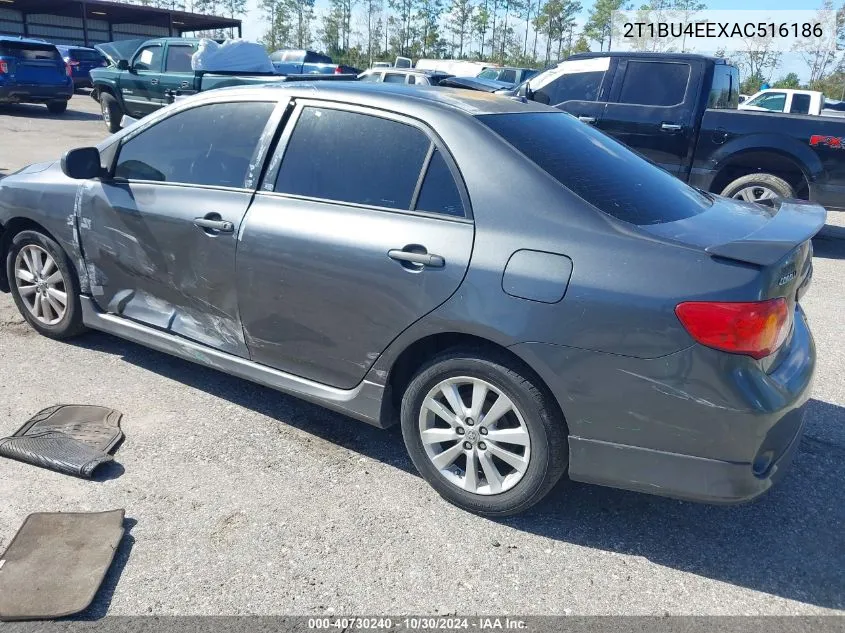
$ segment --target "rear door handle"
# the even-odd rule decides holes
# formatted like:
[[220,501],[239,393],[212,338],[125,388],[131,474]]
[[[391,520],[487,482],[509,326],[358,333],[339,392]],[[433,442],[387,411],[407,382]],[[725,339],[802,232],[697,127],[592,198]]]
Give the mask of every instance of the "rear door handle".
[[590,124],[592,124],[596,122],[596,118],[591,116],[581,115],[580,114],[577,118],[581,121]]
[[182,81],[180,85],[181,89],[185,89],[189,88],[189,82],[187,81]]
[[683,126],[679,124],[667,123],[661,123],[661,130],[671,132],[676,132],[681,131]]
[[392,259],[396,261],[411,263],[429,267],[442,268],[445,264],[445,259],[441,256],[434,254],[416,252],[397,249],[392,249],[388,251],[388,256]]
[[195,218],[193,222],[195,226],[208,230],[217,231],[223,233],[232,233],[234,230],[234,224],[228,221],[204,218]]
[[150,80],[151,85],[158,85],[159,81],[158,79],[154,78]]

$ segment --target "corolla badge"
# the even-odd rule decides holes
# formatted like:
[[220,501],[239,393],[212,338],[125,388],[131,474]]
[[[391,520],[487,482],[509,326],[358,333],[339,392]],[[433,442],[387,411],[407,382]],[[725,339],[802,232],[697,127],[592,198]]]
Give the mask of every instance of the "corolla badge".
[[782,286],[792,281],[796,276],[796,272],[797,271],[793,270],[788,273],[782,276],[778,281],[778,286]]

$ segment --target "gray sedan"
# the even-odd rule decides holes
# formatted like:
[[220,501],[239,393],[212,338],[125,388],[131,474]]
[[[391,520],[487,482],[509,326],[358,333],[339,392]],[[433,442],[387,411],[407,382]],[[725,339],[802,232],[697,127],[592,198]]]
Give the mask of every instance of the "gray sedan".
[[826,221],[823,208],[779,199],[770,208],[708,195],[689,187],[598,131],[557,110],[477,93],[383,85],[317,83],[216,90],[180,101],[110,137],[95,148],[74,149],[57,162],[33,165],[0,181],[0,256],[5,263],[1,281],[35,331],[62,340],[91,327],[305,398],[383,428],[400,421],[407,449],[420,474],[448,500],[473,512],[497,516],[520,512],[542,499],[565,473],[577,480],[708,502],[737,502],[757,497],[783,475],[800,438],[816,360],[813,341],[798,301],[812,279],[812,237]]

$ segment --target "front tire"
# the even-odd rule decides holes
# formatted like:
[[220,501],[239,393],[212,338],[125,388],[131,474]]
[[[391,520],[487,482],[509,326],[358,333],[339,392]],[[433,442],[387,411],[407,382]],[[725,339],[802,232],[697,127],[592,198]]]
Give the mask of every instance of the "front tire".
[[63,114],[67,109],[68,103],[65,99],[60,101],[51,101],[46,104],[48,111],[53,114]]
[[502,354],[482,354],[468,350],[451,350],[436,358],[421,369],[411,381],[402,399],[401,424],[405,445],[414,464],[424,479],[448,501],[468,511],[486,516],[501,517],[520,513],[543,499],[564,473],[568,465],[568,446],[565,422],[551,398],[539,385],[539,381]]
[[109,132],[113,133],[119,131],[121,128],[122,111],[120,105],[114,97],[114,96],[106,92],[102,92],[99,98],[103,120]]
[[777,176],[766,173],[754,173],[739,178],[731,182],[722,190],[721,195],[734,198],[748,202],[753,202],[770,206],[775,197],[788,198],[796,198],[796,191],[788,182]]
[[63,250],[53,239],[39,232],[27,230],[14,235],[6,260],[6,270],[13,298],[20,313],[33,328],[42,335],[56,339],[67,339],[84,331],[78,281]]

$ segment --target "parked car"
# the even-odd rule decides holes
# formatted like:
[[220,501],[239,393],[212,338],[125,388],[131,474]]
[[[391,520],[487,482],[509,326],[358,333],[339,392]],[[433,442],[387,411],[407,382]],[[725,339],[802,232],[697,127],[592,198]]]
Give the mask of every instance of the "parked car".
[[470,77],[463,76],[459,77],[449,77],[442,81],[441,85],[447,87],[469,89],[483,92],[494,93],[505,93],[513,89],[513,85],[495,80],[469,76]]
[[488,68],[481,71],[476,77],[483,79],[497,81],[512,87],[529,79],[538,73],[539,71],[535,69],[514,67],[498,67],[494,68]]
[[702,501],[738,503],[760,495],[782,476],[800,441],[816,361],[812,338],[799,301],[811,281],[813,236],[826,221],[823,207],[780,199],[771,208],[706,194],[688,186],[602,133],[551,107],[472,93],[347,82],[244,87],[188,97],[92,147],[71,150],[60,161],[35,165],[0,181],[0,255],[17,309],[37,332],[62,340],[91,327],[302,397],[384,428],[398,422],[416,469],[446,498],[465,509],[496,517],[521,511],[542,499],[567,470],[571,479]]
[[[117,42],[97,46],[111,61],[112,65],[90,71],[94,87],[90,96],[99,102],[106,127],[112,132],[118,131],[123,115],[141,118],[171,102],[175,95],[189,95],[212,89],[236,85],[291,81],[305,79],[313,80],[314,76],[302,75],[285,76],[274,73],[205,72],[192,70],[191,59],[199,44],[200,39],[176,38],[158,38],[153,40]],[[341,75],[320,75],[321,79],[327,78],[355,80],[355,74]]]
[[9,103],[44,103],[51,113],[58,114],[65,112],[69,101],[73,94],[73,83],[66,65],[55,45],[39,40],[4,36],[0,35],[0,104]]
[[440,81],[452,76],[439,71],[430,71],[415,69],[411,69],[391,68],[387,70],[380,68],[372,68],[365,71],[358,76],[359,81],[371,83],[392,83],[418,85],[438,85]]
[[619,52],[578,54],[539,74],[506,94],[556,106],[611,135],[678,177],[703,190],[727,196],[764,202],[776,197],[809,199],[832,209],[845,209],[845,135],[841,118],[800,116],[737,110],[739,91],[739,71],[723,59],[692,54]]
[[313,51],[294,49],[281,49],[270,54],[270,58],[278,73],[287,75],[298,74],[360,74],[360,70],[351,66],[334,63],[329,56]]
[[64,61],[71,70],[71,76],[73,81],[74,89],[93,87],[90,71],[96,68],[107,66],[108,62],[104,55],[95,49],[91,48],[70,46],[56,45]]
[[[416,69],[438,71],[460,77],[474,77],[479,73],[488,68],[498,67],[496,64],[463,60],[445,59],[420,59],[414,66]],[[397,67],[399,60],[397,57]]]

